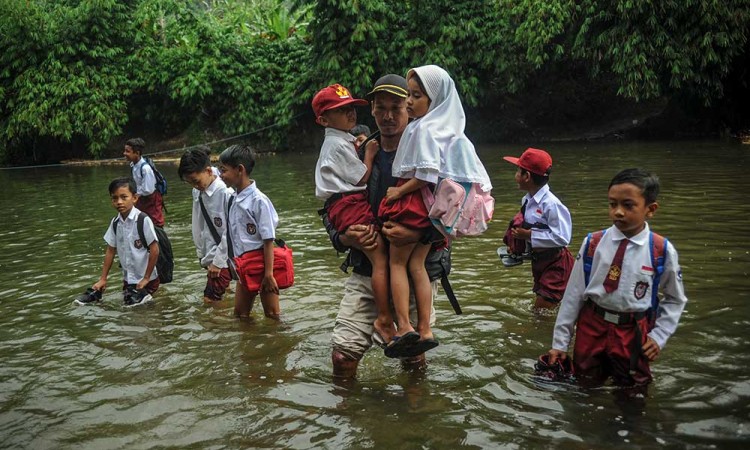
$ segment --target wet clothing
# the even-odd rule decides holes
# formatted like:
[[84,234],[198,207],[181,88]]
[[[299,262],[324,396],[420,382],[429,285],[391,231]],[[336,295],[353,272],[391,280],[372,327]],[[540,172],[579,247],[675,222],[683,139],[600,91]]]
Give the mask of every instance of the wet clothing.
[[[674,332],[686,302],[677,252],[670,242],[668,246],[660,285],[663,296],[659,304],[654,328],[649,331],[648,321],[654,272],[650,246],[650,230],[647,223],[644,230],[630,238],[625,252],[617,289],[607,294],[603,284],[619,244],[626,237],[614,226],[610,227],[602,237],[593,256],[590,280],[586,286],[582,257],[585,251],[585,239],[577,256],[555,324],[552,348],[566,352],[576,329],[576,343],[573,360],[583,368],[600,367],[599,361],[607,358],[611,367],[631,367],[632,351],[638,351],[635,370],[644,378],[647,372],[638,368],[649,363],[632,344],[638,333],[632,323],[636,320],[641,328],[642,343],[650,336],[662,350],[668,339]],[[604,334],[602,320],[606,322],[607,347],[601,348],[590,340],[601,339]],[[630,348],[630,353],[614,349],[620,347]]]
[[566,247],[536,251],[532,251],[531,256],[532,273],[534,281],[533,290],[538,296],[542,297],[548,301],[554,303],[560,302],[564,295],[568,280],[574,264],[574,259]]
[[164,205],[161,193],[156,190],[156,177],[152,168],[147,162],[145,158],[140,158],[138,162],[131,164],[132,175],[137,187],[137,193],[139,197],[137,203],[138,208],[149,216],[152,220],[154,225],[158,227],[164,227],[165,222],[163,212]]
[[231,240],[233,247],[233,253],[235,257],[240,256],[246,252],[263,248],[264,241],[276,237],[275,232],[279,220],[276,210],[268,197],[257,188],[257,184],[254,180],[249,186],[237,193],[233,194],[234,200],[227,213],[230,228],[226,231],[231,234]]
[[[125,219],[119,214],[112,220],[103,238],[109,247],[115,247],[122,270],[124,284],[136,284],[143,279],[148,263],[149,256],[148,247],[151,242],[158,241],[153,223],[149,217],[145,217],[143,226],[144,236],[147,242],[142,242],[138,233],[137,224],[138,217],[141,212],[138,208],[133,207]],[[158,280],[158,274],[155,266],[148,281]],[[116,225],[117,231],[113,230]]]
[[[422,189],[431,189],[427,185],[421,189],[415,190],[388,204],[385,198],[381,200],[378,213],[378,217],[381,222],[390,221],[396,222],[411,229],[428,229],[433,227],[432,223],[428,216],[428,211],[422,193]],[[400,186],[406,183],[408,179],[398,179],[396,186]]]

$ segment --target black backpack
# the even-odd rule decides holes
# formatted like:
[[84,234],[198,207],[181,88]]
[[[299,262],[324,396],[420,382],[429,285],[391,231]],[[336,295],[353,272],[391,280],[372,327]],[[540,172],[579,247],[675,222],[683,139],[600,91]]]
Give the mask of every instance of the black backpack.
[[[155,265],[160,283],[170,283],[173,278],[174,261],[171,243],[163,228],[154,226],[155,233],[158,239],[159,251],[159,255]],[[146,240],[144,232],[144,221],[147,216],[144,212],[140,212],[137,221],[137,231],[142,243],[148,252],[148,245],[146,245]],[[115,236],[117,232],[117,217],[115,217],[112,223]]]
[[[150,166],[154,173],[156,181],[156,190],[163,196],[167,194],[167,181],[165,177],[157,170],[152,160],[146,157],[142,157],[149,166]],[[143,177],[143,166],[141,166],[141,177]]]

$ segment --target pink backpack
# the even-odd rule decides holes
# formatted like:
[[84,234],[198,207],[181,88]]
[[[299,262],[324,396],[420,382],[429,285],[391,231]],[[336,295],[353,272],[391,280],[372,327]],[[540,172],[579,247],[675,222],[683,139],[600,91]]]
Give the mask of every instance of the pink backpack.
[[429,217],[437,229],[448,238],[452,238],[464,236],[476,236],[486,231],[494,211],[494,200],[490,194],[482,191],[477,183],[461,183],[448,179],[442,179],[432,193],[427,189],[422,190],[424,200],[429,212]]

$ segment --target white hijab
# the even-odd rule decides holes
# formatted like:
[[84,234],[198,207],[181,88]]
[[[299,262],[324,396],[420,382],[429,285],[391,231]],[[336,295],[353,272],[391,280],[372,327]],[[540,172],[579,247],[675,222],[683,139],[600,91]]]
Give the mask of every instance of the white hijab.
[[445,70],[434,64],[411,69],[407,75],[407,79],[415,72],[421,81],[431,101],[428,111],[424,116],[415,120],[408,124],[401,138],[393,164],[393,177],[407,178],[412,177],[415,171],[436,173],[441,178],[449,178],[458,182],[478,183],[484,192],[490,192],[492,186],[485,168],[476,153],[474,146],[464,133],[465,123],[465,114],[453,80]]

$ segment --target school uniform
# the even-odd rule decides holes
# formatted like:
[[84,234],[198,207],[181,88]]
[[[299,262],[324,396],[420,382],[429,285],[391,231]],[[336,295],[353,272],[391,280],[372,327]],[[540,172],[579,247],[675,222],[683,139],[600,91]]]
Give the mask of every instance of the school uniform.
[[674,332],[686,302],[677,252],[670,242],[667,246],[664,268],[659,284],[663,297],[659,304],[654,327],[650,329],[649,323],[654,273],[650,244],[650,230],[647,223],[645,229],[637,235],[629,239],[622,261],[618,284],[614,291],[606,292],[605,281],[618,248],[625,237],[615,226],[610,227],[602,237],[593,256],[589,285],[586,285],[582,257],[585,251],[585,241],[578,254],[555,324],[552,348],[567,352],[575,327],[574,362],[576,373],[583,375],[589,374],[603,378],[611,375],[617,385],[647,384],[652,378],[647,358],[640,354],[640,348],[650,336],[662,350]]
[[[207,268],[212,264],[221,269],[218,277],[207,277],[207,283],[204,292],[204,297],[214,300],[220,300],[228,287],[231,279],[227,264],[226,215],[226,202],[234,191],[226,186],[224,182],[217,176],[213,182],[203,191],[192,189],[193,200],[192,213],[192,236],[201,268]],[[201,201],[204,206],[213,227],[221,240],[217,243],[205,218],[201,208]]]
[[[104,236],[105,243],[110,246],[116,248],[119,261],[122,268],[124,287],[128,285],[135,285],[143,279],[148,263],[149,256],[148,247],[151,242],[158,241],[151,218],[145,217],[143,230],[147,243],[142,243],[138,232],[137,225],[138,217],[141,211],[137,208],[133,207],[125,220],[119,214],[110,224]],[[146,288],[151,294],[159,287],[158,270],[154,267],[149,279],[149,283]],[[117,226],[116,234],[112,227]]]
[[570,242],[572,233],[572,220],[568,209],[550,189],[549,185],[544,185],[533,196],[527,193],[522,200],[523,216],[526,227],[531,227],[531,239],[529,248],[532,260],[532,272],[534,279],[533,291],[538,295],[553,303],[559,302],[563,297],[574,261],[572,256],[567,248]]
[[316,166],[315,176],[316,188],[316,197],[327,202],[325,206],[331,223],[337,231],[344,232],[350,225],[374,223],[374,218],[369,205],[365,185],[357,185],[367,171],[366,165],[358,158],[355,148],[356,138],[347,132],[328,127],[325,130],[325,137]]
[[163,204],[163,199],[161,193],[156,190],[156,177],[150,165],[146,162],[145,158],[140,158],[138,162],[131,164],[132,176],[137,186],[138,202],[139,209],[147,214],[152,220],[155,226],[164,227]]
[[273,205],[268,197],[258,189],[254,182],[240,192],[233,195],[234,200],[228,212],[228,218],[230,226],[227,231],[231,236],[234,256],[238,257],[249,251],[263,249],[263,240],[275,239],[275,230],[278,225],[278,215]]

